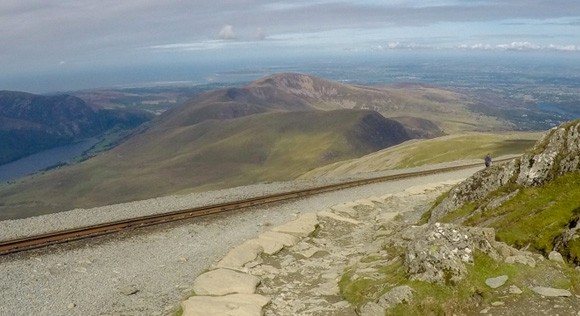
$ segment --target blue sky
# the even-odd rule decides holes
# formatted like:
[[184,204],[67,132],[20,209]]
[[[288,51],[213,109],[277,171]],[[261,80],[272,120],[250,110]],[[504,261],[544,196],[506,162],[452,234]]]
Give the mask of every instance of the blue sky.
[[88,79],[85,85],[105,85],[115,82],[106,80],[107,76],[118,76],[123,69],[138,69],[143,72],[166,65],[191,62],[209,67],[242,59],[282,58],[292,56],[379,53],[397,50],[513,51],[517,52],[542,51],[564,54],[580,54],[580,0],[425,0],[349,1],[327,0],[264,1],[260,0],[121,0],[3,0],[0,5],[0,89],[16,89],[38,91],[49,89],[67,89],[67,81],[58,86],[59,78],[72,74],[84,74]]

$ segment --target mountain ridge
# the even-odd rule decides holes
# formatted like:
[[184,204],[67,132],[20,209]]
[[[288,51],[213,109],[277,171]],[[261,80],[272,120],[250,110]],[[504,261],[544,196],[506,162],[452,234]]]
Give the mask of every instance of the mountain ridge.
[[[161,128],[165,125],[177,125],[184,126],[197,123],[209,119],[229,119],[271,111],[360,109],[377,111],[387,118],[411,117],[433,122],[444,133],[455,133],[459,131],[485,131],[510,129],[510,124],[497,118],[476,113],[469,110],[470,101],[466,97],[451,91],[420,85],[409,87],[373,87],[350,85],[296,73],[283,73],[269,76],[255,81],[242,87],[216,90],[199,95],[181,105],[167,111],[158,117],[156,124]],[[409,124],[409,120],[400,120],[404,125]]]
[[[189,192],[233,187],[260,182],[292,180],[312,169],[331,163],[358,157],[415,137],[432,137],[442,135],[441,119],[472,118],[457,94],[447,91],[421,87],[410,90],[352,86],[300,74],[280,74],[267,77],[240,88],[230,88],[207,92],[165,112],[141,127],[115,148],[79,164],[21,180],[17,183],[0,189],[0,214],[16,217],[29,216],[34,212],[52,212],[75,208],[83,208]],[[465,121],[460,125],[472,127],[475,122]],[[414,117],[413,113],[423,113],[421,117]],[[437,120],[428,119],[433,115]]]

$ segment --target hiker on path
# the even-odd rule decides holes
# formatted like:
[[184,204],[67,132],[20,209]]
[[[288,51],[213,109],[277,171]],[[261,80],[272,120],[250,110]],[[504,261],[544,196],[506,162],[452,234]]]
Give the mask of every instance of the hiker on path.
[[487,168],[490,167],[492,162],[492,159],[490,154],[489,153],[485,156],[484,160],[486,169]]

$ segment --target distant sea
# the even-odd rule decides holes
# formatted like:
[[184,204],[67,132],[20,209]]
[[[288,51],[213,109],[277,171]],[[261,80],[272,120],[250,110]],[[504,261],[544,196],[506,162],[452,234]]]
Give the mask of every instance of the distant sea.
[[97,143],[97,139],[88,139],[73,144],[54,148],[34,154],[0,166],[0,182],[7,182],[39,171],[44,170],[69,161],[80,156]]

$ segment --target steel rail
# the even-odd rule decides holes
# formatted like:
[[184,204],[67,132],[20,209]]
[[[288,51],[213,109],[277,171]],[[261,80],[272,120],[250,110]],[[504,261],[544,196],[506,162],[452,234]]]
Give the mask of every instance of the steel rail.
[[[51,245],[110,234],[123,231],[191,218],[252,207],[329,192],[375,183],[410,178],[466,169],[483,165],[480,163],[469,164],[422,171],[411,172],[357,180],[311,188],[267,195],[236,201],[198,207],[122,220],[53,232],[9,240],[0,241],[0,256],[12,253],[44,247]],[[496,163],[506,161],[511,159],[496,160]]]

